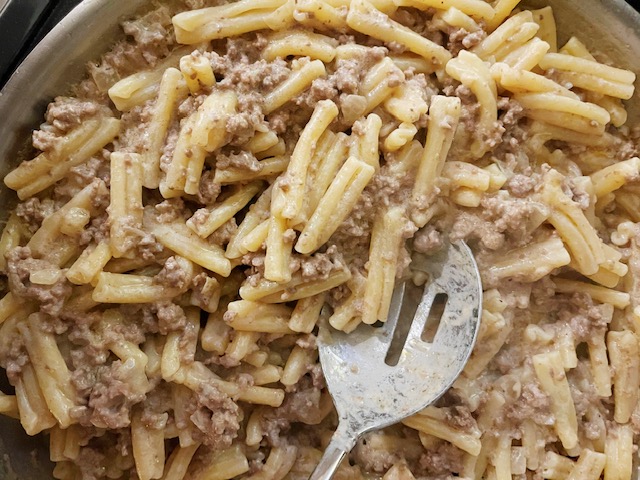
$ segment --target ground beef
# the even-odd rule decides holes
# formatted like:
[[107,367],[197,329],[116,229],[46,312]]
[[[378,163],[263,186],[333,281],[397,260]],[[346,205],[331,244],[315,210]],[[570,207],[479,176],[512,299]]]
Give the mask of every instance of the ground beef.
[[[312,109],[320,100],[329,99],[339,104],[342,98],[352,97],[359,92],[359,88],[365,73],[374,65],[384,58],[387,52],[387,48],[375,46],[352,58],[344,59],[337,59],[335,63],[335,69],[326,77],[314,80],[310,88],[295,98],[296,105]],[[365,112],[363,110],[359,116],[356,111],[346,112],[342,111],[342,117],[339,125],[349,126]],[[393,82],[402,76],[402,72],[398,69],[388,81]]]
[[148,68],[149,64],[140,50],[133,44],[125,41],[121,41],[116,44],[112,50],[103,56],[100,62],[89,65],[89,73],[92,79],[95,83],[98,91],[105,93],[114,84],[121,79],[135,72]]
[[169,223],[191,216],[190,212],[187,209],[183,201],[180,197],[168,199],[156,204],[154,208],[158,223]]
[[353,450],[351,456],[355,462],[362,466],[367,471],[382,473],[390,468],[402,459],[400,452],[395,452],[387,450],[371,447],[370,437],[381,434],[374,432],[365,435],[357,443]]
[[294,101],[297,106],[303,105],[309,108],[313,108],[319,101],[327,99],[336,102],[340,92],[331,78],[318,78],[312,82],[311,86],[304,92],[296,97]]
[[[496,151],[502,144],[506,144],[505,151],[509,148],[517,149],[520,139],[518,135],[520,131],[516,128],[519,124],[519,120],[522,115],[522,107],[516,102],[509,99],[501,99],[499,103],[499,110],[504,110],[496,121],[487,129],[478,129],[478,122],[481,112],[481,107],[474,94],[467,86],[449,80],[449,85],[444,86],[443,93],[449,96],[457,96],[461,101],[461,112],[455,140],[450,151],[449,158],[455,160],[474,161],[478,155],[483,155],[490,150]],[[472,146],[476,151],[476,157],[470,155],[469,150]]]
[[160,333],[165,335],[172,331],[183,329],[187,322],[186,320],[186,316],[183,309],[178,305],[171,302],[158,302],[153,305],[158,321],[158,330]]
[[141,154],[148,152],[148,147],[149,135],[148,137],[149,124],[153,116],[155,104],[155,100],[150,100],[140,105],[137,105],[122,114],[121,118],[122,122],[122,132],[116,141],[118,150]]
[[452,472],[460,472],[462,468],[464,460],[464,453],[459,449],[451,444],[446,442],[441,442],[436,448],[428,450],[420,457],[419,463],[422,468],[431,475],[448,475]]
[[47,107],[46,122],[57,130],[58,134],[63,134],[80,125],[85,121],[101,113],[111,116],[111,112],[95,102],[91,101],[86,101],[73,97],[58,97]]
[[505,241],[504,234],[498,230],[493,223],[478,216],[470,212],[464,211],[460,211],[456,216],[455,220],[450,233],[450,239],[454,241],[461,239],[478,239],[484,247],[490,250],[496,250],[502,247]]
[[[73,346],[69,353],[73,370],[73,376],[79,375],[77,380],[82,383],[82,377],[89,374],[94,382],[96,377],[91,374],[91,370],[96,366],[105,364],[110,354],[108,348],[108,340],[103,336],[99,336],[95,334],[95,325],[99,323],[102,319],[101,314],[93,312],[84,312],[84,318],[80,321],[74,322],[70,328],[68,333],[68,337]],[[88,387],[76,387],[80,390],[90,387],[93,383],[89,383]],[[67,319],[67,312],[65,312],[64,318]],[[86,373],[81,371],[86,369]],[[80,396],[85,396],[81,392]]]
[[346,267],[341,254],[335,246],[331,246],[323,253],[316,253],[310,257],[299,257],[305,259],[301,261],[301,267],[302,277],[306,280],[313,281],[326,279],[331,272],[341,269]]
[[441,234],[433,226],[427,226],[427,227],[417,232],[413,240],[413,250],[420,253],[430,253],[442,247],[443,243]]
[[169,420],[169,413],[173,406],[173,402],[171,396],[171,389],[167,383],[161,381],[147,396],[143,405],[141,417],[141,421],[152,428],[158,430],[162,430],[166,428]]
[[[171,302],[153,302],[155,303],[132,304],[121,304],[118,309],[120,314],[132,325],[138,328],[138,332],[143,335],[150,333],[158,333],[158,321],[156,315],[160,304],[169,303]],[[135,339],[131,338],[132,343],[136,343],[140,339],[143,343],[145,338],[139,339]],[[118,339],[111,337],[112,342]],[[111,328],[111,330],[119,330]]]
[[296,344],[302,348],[309,349],[317,349],[317,337],[312,334],[308,334],[300,337],[296,340]]
[[214,385],[202,384],[193,396],[193,400],[187,407],[187,411],[191,425],[176,425],[180,428],[190,428],[194,439],[215,450],[219,450],[229,447],[236,436],[242,419],[242,412],[234,401],[227,395],[222,392]]
[[[481,201],[481,205],[483,209],[482,217],[493,223],[496,232],[508,234],[516,245],[522,245],[530,242],[533,230],[537,228],[542,220],[548,217],[549,211],[547,206],[539,202],[526,199],[511,198],[507,196],[495,195],[484,196]],[[535,223],[538,218],[540,222]]]
[[460,123],[466,132],[474,132],[477,127],[477,118],[480,110],[480,106],[473,92],[467,87],[463,85],[457,85],[457,87],[451,86],[444,90],[447,95],[454,95],[460,99],[462,108],[461,107]]
[[512,195],[516,197],[524,197],[533,191],[536,185],[536,179],[526,175],[520,174],[515,174],[508,180],[506,186],[510,193]]
[[32,143],[34,148],[41,151],[45,152],[53,150],[60,142],[62,137],[58,136],[53,128],[45,125],[39,130],[34,130],[32,134]]
[[3,336],[0,340],[0,366],[6,370],[6,374],[9,381],[12,385],[16,385],[17,382],[24,366],[29,363],[29,357],[25,349],[23,336],[15,325],[9,328],[10,321],[5,321],[2,331]]
[[[88,398],[92,389],[96,383],[96,367],[105,363],[108,357],[110,352],[105,348],[101,353],[100,357],[88,355],[84,349],[76,349],[71,352],[71,357],[74,367],[71,377],[71,381],[79,397],[84,398]],[[90,418],[90,410],[84,405],[79,408],[74,409],[73,417],[79,420],[84,425],[88,425],[91,423]],[[99,363],[94,362],[99,357]],[[94,346],[93,351],[98,350]]]
[[519,102],[509,97],[499,97],[497,104],[498,111],[500,112],[499,119],[503,126],[507,127],[516,124],[523,116],[524,110]]
[[[131,316],[123,315],[124,317],[122,321],[118,318],[118,320],[114,322],[110,322],[109,318],[103,318],[103,326],[107,321],[110,328],[105,328],[102,334],[106,343],[114,344],[123,341],[129,342],[138,345],[143,343],[148,330],[144,324],[138,321],[137,316]],[[119,308],[121,314],[127,311],[127,306]]]
[[268,115],[266,119],[270,129],[284,139],[287,146],[287,151],[292,151],[295,144],[302,130],[302,125],[305,125],[311,116],[313,110],[304,104],[292,104],[284,106],[272,113]]
[[139,239],[136,246],[136,255],[147,261],[157,260],[163,256],[165,251],[163,246],[158,242],[154,235],[146,233],[144,233]]
[[[329,241],[328,245],[337,245],[346,263],[357,269],[363,269],[368,257],[368,248],[372,226],[376,216],[383,207],[408,203],[414,179],[413,174],[408,174],[395,166],[395,159],[394,155],[388,155],[384,164],[366,187],[351,213],[339,227]],[[407,220],[403,228],[403,238],[410,238],[416,231],[415,224]],[[401,262],[402,266],[407,262]]]
[[231,239],[235,234],[238,228],[235,218],[233,218],[226,222],[209,236],[208,240],[211,244],[218,245],[227,245]]
[[243,145],[252,138],[256,131],[262,129],[266,126],[262,109],[263,95],[253,92],[238,96],[237,113],[231,115],[226,122],[226,129],[230,137],[229,144],[234,145]]
[[[184,99],[179,103],[177,111],[181,120],[183,120],[196,112],[198,109],[204,102],[209,95],[206,93],[201,93],[193,96],[189,96]],[[185,122],[181,121],[181,125]]]
[[381,206],[387,206],[408,204],[409,200],[410,190],[409,185],[414,184],[415,178],[411,173],[407,174],[396,167],[393,161],[388,156],[386,162],[375,175],[363,193],[363,196],[371,196],[371,203],[376,206],[372,210],[377,213]]
[[463,28],[457,28],[450,31],[447,45],[447,49],[455,56],[462,50],[465,49],[469,50],[486,38],[486,32],[482,29],[472,32],[470,32]]
[[[305,281],[322,280],[326,279],[332,272],[346,268],[346,264],[341,252],[333,245],[323,252],[317,252],[310,256],[305,256],[294,253],[291,258],[290,262],[290,266],[292,274],[300,271]],[[250,282],[255,285],[264,277],[264,253],[247,253],[242,258],[243,264],[251,266],[251,269],[247,272]]]
[[41,200],[37,197],[32,197],[27,200],[18,204],[16,207],[16,215],[27,225],[30,232],[33,233],[38,229],[45,218],[53,213],[56,208],[56,203],[51,199],[47,199]]
[[[410,466],[417,478],[424,473],[420,468],[419,463],[420,456],[424,453],[424,448],[420,442],[417,431],[397,425],[366,434],[358,441],[350,456],[351,462],[361,466],[366,471],[380,473],[387,471],[384,478],[388,480],[394,478],[407,480],[414,477],[406,466]],[[402,473],[410,475],[409,477],[399,476],[400,477],[388,476],[398,471],[398,467],[402,467]],[[392,467],[390,472],[389,467]]]
[[213,213],[207,208],[202,208],[197,210],[189,220],[189,225],[198,229],[202,228],[207,222]]
[[466,431],[477,428],[477,423],[466,406],[454,406],[445,410],[445,421],[452,427],[459,430]]
[[264,271],[264,263],[265,257],[264,253],[248,253],[242,256],[242,263],[250,267],[250,268],[246,273],[248,278],[252,279],[252,283],[257,284],[259,278],[262,278]]
[[166,261],[161,271],[153,277],[154,282],[172,288],[176,288],[180,290],[186,290],[189,286],[192,280],[193,274],[185,269],[185,260],[179,261],[174,256],[170,256]]
[[179,126],[179,122],[173,122],[170,127],[168,131],[164,146],[161,153],[160,162],[160,168],[162,172],[167,172],[171,163],[175,149],[179,136],[180,130]]
[[343,93],[357,93],[362,78],[365,72],[384,58],[387,52],[385,48],[381,47],[375,47],[367,49],[365,55],[352,59],[339,59],[336,63],[336,68],[333,77],[335,80],[336,88]]
[[209,205],[213,204],[218,197],[221,191],[221,185],[213,181],[215,173],[213,170],[205,170],[201,176],[197,195],[197,199],[200,204]]
[[[101,152],[90,158],[84,163],[72,168],[66,177],[55,185],[55,195],[61,198],[70,198],[97,179],[100,179],[105,185],[109,185],[110,181],[110,151],[103,149]],[[109,198],[107,194],[94,197],[94,203],[98,208],[107,207]]]
[[602,310],[599,305],[595,305],[591,297],[586,293],[577,293],[572,294],[568,299],[560,297],[555,299],[559,305],[554,310],[558,310],[558,317],[562,324],[569,326],[574,337],[576,344],[588,341],[595,336],[602,336],[608,324],[605,316],[603,316]]
[[576,368],[570,370],[566,373],[575,407],[577,418],[591,417],[590,413],[594,411],[599,411],[604,412],[605,408],[601,401],[601,399],[597,393],[592,377],[590,364],[587,362],[579,362]]
[[130,425],[130,408],[145,399],[145,395],[136,390],[135,385],[131,378],[131,365],[116,359],[111,364],[98,367],[96,371],[96,382],[92,388],[89,396],[88,405],[91,410],[90,418],[91,424],[101,428],[117,429],[126,427]]
[[614,149],[615,153],[615,159],[618,161],[623,161],[636,156],[640,155],[640,148],[638,144],[638,139],[629,138],[629,139],[617,139],[613,140],[615,145]]
[[89,224],[87,225],[78,238],[78,241],[81,246],[85,246],[92,242],[96,243],[105,242],[109,237],[110,233],[109,216],[105,213],[90,220]]
[[7,264],[7,274],[12,293],[20,298],[37,301],[41,312],[57,317],[61,314],[65,301],[72,293],[71,285],[64,276],[64,272],[60,271],[59,278],[51,285],[34,284],[30,280],[30,273],[42,270],[54,271],[60,269],[47,261],[33,258],[29,247],[17,247],[6,254]]
[[234,145],[242,145],[258,130],[263,130],[267,128],[262,110],[264,95],[289,76],[290,70],[286,62],[280,58],[268,63],[260,58],[260,51],[266,44],[266,38],[260,34],[251,39],[239,38],[227,40],[225,56],[214,52],[208,52],[204,54],[209,58],[216,77],[220,79],[217,86],[221,89],[232,89],[238,95],[237,112],[228,118],[226,126],[228,134],[227,143]]
[[308,91],[309,93],[309,100],[311,101],[311,105],[314,105],[320,101],[327,99],[335,101],[337,97],[339,92],[337,86],[333,84],[330,79],[320,78],[313,81]]
[[246,170],[246,171],[256,173],[260,171],[262,167],[254,154],[245,150],[243,150],[237,153],[222,154],[216,155],[216,169],[223,170],[230,168]]
[[541,425],[552,425],[554,421],[550,411],[551,401],[546,393],[542,391],[539,384],[534,381],[530,381],[523,384],[520,396],[514,401],[505,406],[504,411],[506,417],[495,419],[499,422],[514,422],[519,424],[525,419],[530,419]]

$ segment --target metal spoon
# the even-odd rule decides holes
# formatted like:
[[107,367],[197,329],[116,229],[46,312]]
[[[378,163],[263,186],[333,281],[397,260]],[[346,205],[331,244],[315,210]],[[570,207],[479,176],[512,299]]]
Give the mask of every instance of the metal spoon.
[[[481,313],[482,291],[479,272],[471,251],[466,244],[459,242],[446,245],[432,256],[417,255],[413,257],[412,268],[427,273],[429,278],[414,315],[406,319],[412,305],[407,293],[410,288],[407,281],[398,285],[394,291],[388,321],[379,328],[364,324],[348,334],[321,326],[319,338],[319,351],[322,368],[339,416],[339,424],[321,460],[309,480],[329,480],[359,437],[366,432],[393,424],[421,410],[435,401],[449,389],[464,367],[475,343]],[[448,298],[438,325],[430,314],[435,298]]]

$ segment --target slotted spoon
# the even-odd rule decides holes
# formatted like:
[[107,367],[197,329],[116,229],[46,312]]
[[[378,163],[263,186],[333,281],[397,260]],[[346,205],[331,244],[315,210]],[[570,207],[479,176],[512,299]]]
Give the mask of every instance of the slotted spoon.
[[[482,293],[479,273],[473,256],[466,243],[447,243],[436,255],[414,255],[412,268],[427,273],[428,281],[420,298],[412,300],[419,305],[411,319],[412,301],[407,294],[410,288],[408,281],[398,285],[394,291],[388,319],[380,328],[362,324],[349,335],[322,325],[319,337],[319,351],[322,368],[339,416],[339,424],[321,460],[309,480],[329,480],[346,454],[354,447],[357,440],[364,433],[396,423],[428,406],[445,393],[459,375],[466,363],[474,345],[481,313]],[[444,296],[448,298],[438,325],[433,325],[433,315],[428,315],[436,299]]]

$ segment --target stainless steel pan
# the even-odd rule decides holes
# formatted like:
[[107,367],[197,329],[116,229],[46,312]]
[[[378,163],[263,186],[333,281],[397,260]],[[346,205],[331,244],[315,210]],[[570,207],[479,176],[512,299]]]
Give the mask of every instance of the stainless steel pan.
[[[97,58],[121,35],[118,25],[121,19],[130,16],[151,0],[84,0],[42,41],[17,70],[0,94],[0,177],[2,177],[23,158],[29,147],[30,132],[40,124],[47,104],[55,96],[68,91],[70,86],[82,78],[87,62]],[[591,48],[609,56],[617,65],[640,73],[640,15],[623,0],[528,0],[527,4],[537,7],[551,5],[554,10],[562,41],[575,34]],[[49,479],[51,466],[47,463],[46,440],[42,438],[30,438],[25,435],[17,422],[0,417],[0,480],[19,479]],[[0,189],[0,219],[4,218],[6,213],[15,201],[13,194],[2,185]],[[637,93],[630,103],[630,122],[637,122],[640,118],[640,97]],[[0,379],[0,389],[7,391],[6,379]]]

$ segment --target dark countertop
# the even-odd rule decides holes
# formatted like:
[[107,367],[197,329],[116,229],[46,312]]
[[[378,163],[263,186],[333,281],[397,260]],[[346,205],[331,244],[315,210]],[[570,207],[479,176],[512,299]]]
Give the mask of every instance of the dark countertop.
[[0,0],[0,87],[4,84],[18,64],[46,33],[62,19],[81,0]]

